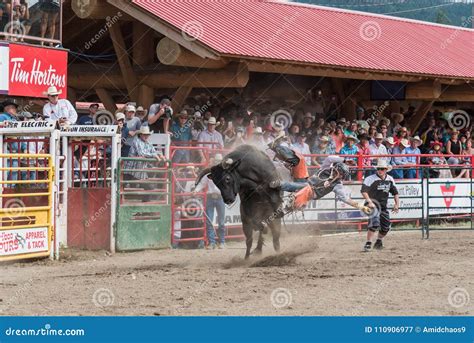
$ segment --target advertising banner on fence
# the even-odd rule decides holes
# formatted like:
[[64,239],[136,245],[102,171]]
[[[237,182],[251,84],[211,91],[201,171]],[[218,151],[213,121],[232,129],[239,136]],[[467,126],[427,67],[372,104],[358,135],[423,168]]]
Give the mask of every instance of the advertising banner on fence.
[[2,45],[0,42],[0,94],[7,94],[8,90],[9,76],[9,49],[7,45]]
[[55,49],[19,44],[9,44],[9,77],[8,94],[14,96],[43,97],[47,97],[44,93],[49,86],[54,86],[62,92],[59,98],[65,98],[67,94],[67,51]]
[[4,256],[22,254],[27,254],[41,252],[48,252],[48,231],[47,227],[42,227],[38,228],[31,228],[12,230],[0,230],[0,256]]

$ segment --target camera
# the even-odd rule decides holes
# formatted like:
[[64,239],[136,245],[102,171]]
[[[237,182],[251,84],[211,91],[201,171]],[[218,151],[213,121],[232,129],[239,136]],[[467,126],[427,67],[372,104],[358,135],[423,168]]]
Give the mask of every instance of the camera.
[[164,109],[164,113],[166,117],[166,118],[171,119],[173,115],[173,111],[171,107],[167,107]]

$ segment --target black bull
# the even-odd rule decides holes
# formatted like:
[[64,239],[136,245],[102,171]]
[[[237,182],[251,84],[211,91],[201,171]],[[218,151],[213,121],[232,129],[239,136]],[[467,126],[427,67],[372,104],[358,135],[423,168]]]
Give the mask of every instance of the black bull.
[[241,219],[246,240],[246,253],[245,258],[249,257],[253,241],[253,230],[260,231],[259,237],[255,253],[261,253],[263,244],[263,232],[268,227],[272,230],[274,251],[279,251],[280,245],[279,240],[281,228],[281,219],[279,215],[281,210],[282,200],[279,190],[270,188],[268,183],[279,178],[277,170],[270,159],[265,153],[250,145],[242,145],[225,156],[222,163],[213,166],[202,171],[196,181],[197,185],[204,175],[211,179],[220,190],[225,204],[232,204],[239,193],[241,203],[240,207]]

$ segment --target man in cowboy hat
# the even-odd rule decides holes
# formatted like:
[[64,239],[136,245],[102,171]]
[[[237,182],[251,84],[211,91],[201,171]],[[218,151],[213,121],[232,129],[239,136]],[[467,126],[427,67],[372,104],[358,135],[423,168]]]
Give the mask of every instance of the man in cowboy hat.
[[364,251],[368,252],[372,250],[372,241],[377,230],[378,236],[373,248],[376,249],[383,249],[383,244],[382,240],[391,229],[391,223],[387,205],[389,194],[394,196],[395,203],[392,212],[396,214],[399,210],[399,200],[398,191],[394,179],[386,173],[391,169],[385,160],[379,159],[375,167],[376,173],[365,178],[361,188],[361,193],[366,201],[365,205],[372,209],[372,213],[369,215],[367,236],[367,240],[364,246]]
[[[213,149],[224,149],[224,144],[222,135],[216,130],[217,121],[215,117],[210,117],[207,123],[207,129],[201,132],[198,137],[198,142],[205,143],[208,144],[201,144],[202,147],[207,147]],[[205,158],[202,150],[199,150],[200,155],[202,160]]]
[[[374,143],[369,146],[370,153],[372,156],[387,155],[388,153],[386,147],[382,144],[385,138],[382,133],[377,133],[374,138]],[[372,165],[376,164],[378,158],[374,159],[372,159]],[[385,157],[381,158],[388,162],[389,158],[387,157]]]
[[1,113],[0,114],[0,124],[1,122],[10,121],[18,121],[18,105],[12,100],[8,99],[6,100],[0,104],[0,107],[3,108]]
[[[137,135],[133,138],[133,142],[130,148],[128,157],[155,159],[158,163],[166,160],[166,159],[161,152],[157,152],[153,146],[148,140],[153,131],[150,131],[149,126],[143,126],[137,133]],[[153,184],[146,181],[149,177],[148,172],[143,170],[152,167],[156,167],[156,164],[147,161],[129,160],[125,162],[125,169],[135,169],[135,170],[124,175],[125,180],[141,180],[146,182],[138,183],[138,187],[143,188],[147,191],[158,188]],[[144,195],[142,200],[144,202],[153,200],[151,195]]]
[[58,121],[59,125],[72,125],[76,123],[78,115],[75,109],[71,103],[66,99],[59,99],[59,95],[63,92],[59,90],[54,86],[50,86],[44,94],[48,96],[48,100],[49,102],[44,105],[43,110],[43,115],[48,117],[52,120]]
[[[203,177],[192,193],[198,193],[206,189],[206,226],[208,241],[207,249],[216,249],[216,239],[218,239],[218,248],[221,249],[225,248],[225,204],[219,189],[212,180],[206,177]],[[217,153],[210,161],[210,165],[216,165],[222,162],[223,159],[222,154]],[[217,212],[217,216],[218,228],[216,233],[213,224],[215,209]]]
[[391,154],[394,155],[390,160],[391,164],[392,165],[394,169],[390,171],[390,175],[396,179],[403,179],[404,173],[404,169],[400,168],[396,168],[396,166],[402,166],[407,164],[408,163],[405,156],[395,156],[404,154],[404,150],[411,145],[410,144],[408,140],[408,139],[403,138],[396,144],[394,146]]
[[[341,155],[357,155],[359,151],[359,149],[356,145],[359,141],[356,136],[355,136],[351,134],[351,135],[346,136],[345,140],[347,140],[345,144],[341,149],[339,153]],[[346,163],[350,165],[355,166],[357,165],[357,157],[346,157]]]
[[[324,135],[320,136],[318,140],[318,144],[313,145],[312,151],[311,152],[312,154],[321,155],[331,155],[335,154],[335,150],[333,148],[329,143],[330,140],[328,136]],[[318,166],[322,164],[325,158],[325,156],[314,156],[312,159],[312,164]]]
[[[410,146],[405,148],[403,152],[403,154],[411,155],[412,156],[407,156],[406,159],[407,164],[411,164],[416,166],[419,162],[418,156],[414,156],[416,155],[420,155],[421,153],[420,149],[418,147],[423,143],[419,136],[415,136],[410,138]],[[408,179],[413,179],[417,177],[416,168],[415,166],[415,168],[405,169],[404,173],[404,177]]]

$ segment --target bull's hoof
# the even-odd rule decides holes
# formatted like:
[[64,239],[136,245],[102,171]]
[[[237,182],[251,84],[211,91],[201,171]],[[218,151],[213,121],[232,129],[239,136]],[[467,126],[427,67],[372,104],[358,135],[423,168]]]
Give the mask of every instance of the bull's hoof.
[[261,255],[262,253],[262,249],[255,249],[252,251],[252,255]]

